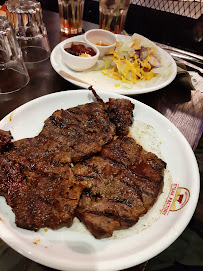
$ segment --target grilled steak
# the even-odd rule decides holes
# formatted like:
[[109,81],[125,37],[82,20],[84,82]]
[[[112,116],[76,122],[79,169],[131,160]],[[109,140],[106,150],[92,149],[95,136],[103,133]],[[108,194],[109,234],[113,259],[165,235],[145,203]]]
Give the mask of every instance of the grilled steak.
[[115,124],[116,128],[116,134],[119,135],[127,135],[129,130],[129,127],[132,125],[133,121],[133,114],[134,104],[131,103],[130,100],[124,99],[114,99],[110,98],[108,103],[107,104],[107,108],[110,120],[111,121]]
[[[81,183],[79,184],[75,182],[75,178],[70,167],[66,163],[66,165],[61,164],[59,169],[54,174],[52,168],[48,174],[48,172],[44,173],[41,171],[33,168],[33,170],[26,166],[26,163],[19,163],[13,160],[13,161],[9,159],[9,153],[6,153],[0,157],[0,169],[1,189],[4,193],[7,202],[11,207],[15,215],[15,221],[17,226],[32,230],[37,230],[43,227],[48,227],[55,229],[65,225],[66,226],[70,226],[72,222],[81,193],[85,186]],[[20,157],[21,160],[26,160],[26,157]]]
[[[46,121],[43,129],[39,136],[42,137],[47,138],[53,142],[54,152],[56,148],[60,152],[64,152],[65,154],[63,157],[63,162],[76,162],[80,160],[90,156],[95,153],[101,151],[103,145],[111,141],[115,134],[115,125],[109,121],[109,116],[105,110],[105,106],[100,102],[96,102],[78,106],[67,110],[59,110],[53,113]],[[52,144],[49,144],[49,152],[51,147],[52,150]],[[46,145],[44,148],[46,149]]]
[[134,106],[128,99],[111,99],[106,103],[93,91],[97,101],[64,110],[57,110],[45,121],[43,129],[36,137],[23,139],[13,142],[10,132],[0,130],[0,191],[5,197],[7,202],[11,207],[15,215],[15,221],[17,226],[35,231],[43,227],[48,227],[55,229],[65,226],[69,227],[75,215],[81,220],[96,238],[110,237],[115,230],[130,228],[138,221],[140,216],[146,213],[155,202],[162,189],[164,171],[166,164],[154,154],[146,151],[131,138],[126,136],[132,123]]
[[147,211],[140,197],[140,191],[136,185],[136,177],[123,166],[112,161],[98,156],[95,156],[87,160],[79,163],[72,168],[75,176],[79,182],[87,182],[87,188],[84,190],[75,215],[84,223],[89,231],[97,238],[110,237],[114,230],[129,228],[136,223],[141,215],[146,213]]
[[107,158],[121,164],[130,170],[136,177],[136,184],[139,188],[141,192],[140,195],[146,209],[148,210],[156,201],[158,196],[162,190],[163,185],[163,181],[164,171],[166,167],[166,163],[154,154],[150,152],[145,151],[138,143],[137,145],[133,138],[124,136],[116,139],[104,147],[101,152],[101,157]]
[[[59,110],[55,112],[46,120],[43,128],[39,135],[33,138],[24,139],[11,143],[11,136],[10,132],[0,131],[0,151],[2,151],[2,155],[0,155],[0,190],[4,195],[8,203],[12,208],[15,214],[17,226],[32,230],[37,230],[42,227],[48,227],[55,229],[64,225],[69,226],[71,225],[82,191],[86,186],[86,182],[76,182],[70,166],[72,162],[76,162],[91,156],[96,153],[100,152],[103,146],[112,140],[116,134],[116,126],[119,121],[113,121],[114,117],[109,120],[108,110],[108,105],[99,100],[99,102],[91,103],[64,110]],[[130,122],[128,121],[125,130]],[[122,99],[121,103],[126,101]]]
[[78,181],[87,182],[88,186],[83,192],[76,213],[77,217],[81,220],[96,238],[110,237],[114,230],[127,228],[135,224],[141,215],[147,212],[155,202],[159,194],[162,190],[163,184],[163,175],[166,164],[154,154],[146,151],[131,138],[127,137],[120,137],[103,147],[101,157],[97,156],[77,164],[73,169],[75,175]]
[[103,101],[93,88],[90,86],[89,88],[92,92],[98,102],[103,103],[105,106],[109,116],[110,121],[115,124],[116,128],[116,134],[119,135],[127,135],[129,130],[129,127],[132,125],[133,121],[133,116],[134,104],[129,101],[131,100],[123,99],[116,99],[110,98],[109,101],[105,105]]
[[[67,110],[59,110],[55,112],[46,120],[43,128],[39,135],[33,138],[24,139],[14,142],[11,149],[8,154],[10,160],[15,161],[26,167],[30,170],[36,169],[45,173],[57,173],[62,163],[67,163],[76,162],[91,156],[96,153],[101,151],[102,147],[113,139],[116,133],[114,124],[110,120],[105,108],[106,106],[100,102],[91,103],[71,108]],[[1,138],[5,146],[7,138],[9,142],[10,138],[8,132],[2,134]],[[123,103],[126,104],[125,99],[121,99],[119,105]],[[129,108],[125,110],[129,112]]]
[[12,137],[10,131],[4,131],[0,129],[0,153],[6,150],[6,148],[11,142]]
[[163,176],[164,170],[166,166],[165,162],[159,158],[154,154],[150,152],[145,151],[140,145],[136,143],[134,139],[130,137],[123,137],[117,139],[113,141],[102,149],[101,156],[105,158],[108,158],[120,163],[138,175],[145,177],[150,180],[156,182],[160,182],[163,180]]

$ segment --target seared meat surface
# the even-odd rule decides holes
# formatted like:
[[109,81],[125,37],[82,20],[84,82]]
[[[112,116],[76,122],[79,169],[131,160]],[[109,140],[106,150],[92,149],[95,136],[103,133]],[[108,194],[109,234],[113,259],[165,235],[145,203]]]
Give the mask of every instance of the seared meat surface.
[[124,137],[116,139],[102,149],[101,156],[105,158],[108,158],[120,163],[126,167],[127,167],[133,172],[138,175],[148,178],[148,179],[156,182],[160,182],[163,180],[163,176],[164,170],[166,166],[165,162],[159,158],[154,154],[150,152],[145,151],[140,145],[136,143],[134,139],[130,137]]
[[[76,183],[75,178],[68,164],[57,164],[56,167],[52,164],[49,171],[47,166],[43,167],[47,160],[43,160],[42,156],[40,162],[32,165],[30,161],[26,159],[29,158],[29,148],[27,151],[23,148],[24,152],[17,155],[17,149],[15,145],[12,150],[0,156],[0,188],[4,195],[8,204],[10,205],[15,215],[15,222],[17,226],[31,230],[37,230],[43,227],[49,227],[53,229],[56,229],[63,226],[70,226],[74,217],[81,193],[85,186],[82,182],[80,184]],[[26,143],[28,143],[29,139],[25,139]],[[20,140],[22,146],[24,140]],[[19,162],[15,160],[19,158]]]
[[57,147],[57,142],[47,138],[36,136],[37,137],[23,139],[13,142],[13,143],[8,152],[4,154],[12,161],[17,163],[31,171],[38,171],[42,173],[47,173],[47,174],[51,173],[56,174],[60,173],[60,170],[66,162],[64,157],[66,157],[66,153],[64,151],[60,151]]
[[[127,228],[135,224],[141,215],[147,212],[155,202],[159,194],[162,190],[163,184],[163,175],[165,167],[165,163],[153,154],[144,150],[140,145],[136,144],[133,138],[127,137],[122,137],[114,140],[105,146],[103,148],[100,155],[79,163],[73,167],[73,171],[78,181],[87,182],[87,188],[84,190],[76,212],[77,217],[81,220],[96,238],[110,237],[114,230],[123,229]],[[153,158],[153,164],[151,161]],[[145,166],[147,169],[145,172]]]
[[0,153],[4,150],[5,150],[8,145],[10,144],[12,137],[10,131],[4,131],[0,129]]
[[[64,225],[70,226],[74,216],[82,190],[85,187],[80,183],[75,184],[75,178],[69,164],[100,151],[103,145],[112,140],[115,134],[115,126],[111,123],[102,103],[92,103],[65,110],[59,110],[53,113],[46,121],[41,133],[37,137],[19,140],[10,145],[10,149],[0,157],[1,177],[0,187],[8,203],[12,208],[15,215],[17,226],[28,229],[35,230],[45,226],[54,229]],[[4,145],[9,141],[9,135],[6,131],[1,137]]]
[[107,102],[108,107],[107,108],[110,120],[111,121],[115,124],[116,128],[116,134],[119,135],[127,135],[129,131],[129,127],[132,125],[133,121],[133,116],[134,104],[131,103],[130,100],[124,99],[114,99],[110,98],[108,104]]
[[113,162],[113,161],[104,159],[98,156],[95,156],[87,160],[79,163],[73,167],[74,174],[78,182],[87,182],[87,188],[84,190],[75,215],[83,222],[91,233],[97,238],[110,237],[114,230],[129,228],[136,223],[141,215],[147,212],[147,211],[140,197],[140,191],[136,185],[136,177],[123,166]]
[[130,227],[138,221],[140,216],[146,213],[156,201],[163,185],[163,174],[166,164],[154,154],[147,152],[131,138],[126,136],[132,123],[134,105],[127,99],[110,99],[106,104],[96,95],[98,101],[63,110],[57,110],[45,121],[43,129],[36,137],[23,139],[11,143],[11,133],[0,130],[0,191],[5,197],[7,202],[11,207],[15,215],[15,221],[17,226],[35,231],[43,227],[55,229],[65,226],[69,227],[75,215],[82,221],[93,235],[97,238],[109,237],[113,234],[114,230],[125,229]]
[[80,160],[90,156],[95,153],[101,151],[103,145],[104,145],[112,140],[115,134],[115,125],[109,121],[109,117],[105,109],[105,105],[100,102],[95,102],[71,108],[67,110],[59,110],[53,113],[45,122],[44,128],[39,135],[41,137],[47,138],[53,142],[47,146],[44,146],[45,149],[49,148],[49,152],[57,150],[58,153],[62,152],[66,154],[63,157],[63,162],[76,162]]
[[[86,187],[85,182],[76,182],[70,164],[86,158],[96,153],[100,152],[103,146],[114,139],[116,132],[116,127],[114,123],[109,120],[109,116],[107,110],[108,105],[101,101],[82,105],[65,110],[59,110],[55,112],[45,121],[44,126],[39,135],[33,138],[22,139],[11,143],[12,136],[10,132],[0,130],[0,157],[0,191],[5,197],[14,212],[17,226],[32,230],[37,230],[42,227],[48,227],[55,229],[64,225],[69,226],[71,225],[82,191]],[[124,104],[126,99],[123,99]]]

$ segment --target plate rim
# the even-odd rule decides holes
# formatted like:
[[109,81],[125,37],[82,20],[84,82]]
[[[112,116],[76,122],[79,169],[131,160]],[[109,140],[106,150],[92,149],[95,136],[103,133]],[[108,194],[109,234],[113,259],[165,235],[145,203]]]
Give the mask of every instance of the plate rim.
[[[169,85],[175,78],[177,74],[177,66],[175,61],[170,54],[160,47],[156,45],[162,52],[170,58],[173,68],[173,72],[167,80],[153,87],[151,87],[140,89],[135,90],[131,89],[125,89],[123,88],[119,90],[115,91],[109,91],[109,93],[114,93],[124,95],[132,95],[143,94],[152,92],[157,91]],[[50,56],[50,62],[52,66],[52,67],[62,78],[75,85],[82,88],[88,88],[88,85],[66,77],[61,74],[60,75],[60,71],[65,71],[62,69],[60,69],[60,65],[59,62],[55,63],[55,56],[60,53],[60,46],[64,44],[68,40],[66,39],[57,44],[53,49]],[[71,40],[75,41],[73,40],[83,39],[84,34],[73,37],[67,39]],[[93,84],[93,88],[97,91],[103,91],[103,89],[101,88],[95,87]],[[144,36],[139,34],[138,35],[140,36],[144,38],[144,39],[148,39],[149,41],[155,43]],[[116,36],[125,36],[120,34],[116,34]]]
[[[196,186],[197,195],[194,201],[191,202],[190,208],[192,211],[192,213],[188,211],[187,217],[178,232],[179,233],[175,235],[169,240],[161,238],[160,242],[164,242],[162,241],[165,240],[164,244],[157,249],[151,254],[150,259],[160,253],[162,251],[163,251],[175,241],[185,229],[191,219],[197,205],[200,187],[200,178],[198,166],[194,153],[191,148],[188,142],[183,135],[173,123],[169,121],[166,117],[151,107],[141,102],[136,100],[119,94],[113,93],[113,94],[108,92],[102,91],[104,92],[97,92],[100,94],[104,93],[105,95],[110,96],[112,95],[121,96],[121,98],[126,98],[132,101],[136,106],[136,103],[140,104],[145,107],[151,110],[173,126],[174,131],[181,137],[187,150],[190,154],[192,158],[194,164],[196,164],[196,175],[195,179],[197,179],[197,188]],[[122,268],[127,268],[133,266],[131,261],[135,260],[133,254],[126,258],[125,256],[125,263],[123,262],[123,258],[119,258],[116,263],[114,260],[105,261],[105,263],[99,262],[100,267],[99,267],[94,270],[116,270]],[[75,92],[83,92],[85,91],[80,89],[78,90],[72,90],[53,93],[39,97],[28,102],[20,106],[5,116],[0,122],[0,126],[6,121],[15,110],[22,110],[26,106],[30,106],[30,104],[38,102],[40,100],[46,100],[47,96],[51,97],[58,96],[70,93],[71,96],[71,92],[75,94]],[[60,267],[56,265],[50,264],[49,260],[44,260],[43,257],[36,259],[35,256],[28,251],[24,251],[22,248],[20,249],[13,246],[13,241],[4,240],[5,237],[1,236],[2,240],[3,240],[11,247],[18,252],[24,256],[34,261],[47,266],[58,269],[59,268],[65,270],[67,270],[62,268],[69,268],[67,267]],[[149,259],[146,255],[142,257],[142,262]],[[111,269],[107,268],[111,265],[117,268]],[[0,223],[0,235],[2,235],[1,232],[2,226]],[[82,270],[91,270],[89,269],[79,269]],[[142,263],[138,261],[136,264]],[[72,268],[76,271],[77,269]],[[87,94],[88,96],[88,91]]]

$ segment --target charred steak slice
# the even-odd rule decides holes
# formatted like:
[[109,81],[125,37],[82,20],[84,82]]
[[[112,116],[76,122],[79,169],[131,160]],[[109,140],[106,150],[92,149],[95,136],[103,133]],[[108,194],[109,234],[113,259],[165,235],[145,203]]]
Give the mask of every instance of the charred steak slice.
[[96,92],[91,85],[88,89],[91,90],[93,94],[98,102],[103,103],[107,109],[110,121],[115,124],[116,128],[116,134],[119,135],[127,135],[129,131],[129,126],[131,126],[133,122],[133,115],[134,105],[130,100],[126,99],[117,99],[109,98],[109,102],[105,104],[101,98]]
[[6,154],[8,158],[12,161],[17,163],[31,171],[35,171],[47,174],[53,173],[54,174],[60,174],[60,171],[67,162],[66,160],[67,154],[62,148],[61,151],[58,147],[57,142],[52,139],[39,136],[35,136],[37,137],[23,139],[13,142],[12,146]]
[[120,163],[131,170],[131,171],[140,176],[146,177],[148,179],[155,182],[162,182],[163,178],[164,171],[166,167],[166,163],[154,154],[150,152],[145,151],[138,143],[137,145],[133,138],[124,136],[116,139],[104,147],[101,152],[101,157],[108,158],[112,160]]
[[[102,147],[109,142],[113,140],[116,134],[124,134],[128,133],[129,127],[132,123],[134,105],[128,99],[109,99],[108,103],[104,103],[100,101],[86,104],[64,110],[59,110],[53,113],[45,122],[43,129],[39,135],[39,136],[43,141],[44,149],[49,149],[49,152],[57,150],[61,155],[63,153],[61,162],[76,162],[89,157],[96,153],[101,151]],[[46,142],[48,137],[49,141]],[[51,144],[47,144],[50,142],[51,140]]]
[[97,238],[110,237],[113,233],[114,230],[129,228],[136,223],[141,215],[146,213],[146,209],[144,206],[139,194],[140,192],[136,185],[134,184],[135,178],[132,173],[123,166],[108,160],[102,158],[98,156],[95,156],[87,160],[79,163],[74,166],[73,169],[74,174],[79,182],[87,182],[87,188],[84,190],[75,215],[83,222],[89,231]]
[[159,195],[162,191],[163,186],[163,182],[155,182],[148,179],[134,174],[134,183],[140,191],[139,194],[145,207],[147,211],[152,207],[157,200]]
[[[79,106],[65,110],[59,110],[53,113],[45,122],[45,124],[40,134],[33,138],[29,138],[16,141],[7,149],[6,156],[14,165],[16,163],[30,171],[35,171],[44,174],[60,174],[60,169],[64,164],[74,162],[101,150],[102,146],[111,140],[112,140],[115,134],[115,126],[109,120],[108,114],[106,112],[103,103],[97,102]],[[9,142],[11,137],[9,132],[2,131],[1,138],[2,146],[5,146]]]
[[126,99],[114,99],[110,98],[108,103],[107,104],[108,111],[109,117],[111,122],[115,124],[116,128],[116,134],[119,135],[127,135],[129,131],[129,127],[132,125],[133,121],[133,116],[134,104],[132,104],[130,100]]
[[0,174],[3,181],[1,188],[4,193],[7,202],[11,207],[15,215],[15,221],[17,226],[31,230],[37,230],[43,227],[49,227],[53,229],[56,229],[63,226],[70,226],[74,217],[76,208],[78,204],[81,193],[84,188],[83,183],[76,184],[74,176],[71,169],[68,165],[61,166],[59,174],[47,173],[42,173],[35,170],[31,170],[16,162],[11,161],[5,154],[0,157]]
[[10,131],[5,131],[0,129],[0,153],[6,150],[6,149],[11,142],[12,137]]
[[153,206],[162,190],[163,184],[163,180],[164,172],[166,165],[164,161],[163,161],[154,154],[150,152],[145,151],[140,145],[136,143],[134,139],[130,137],[120,137],[110,143],[103,148],[101,152],[101,156],[112,160],[124,166],[132,172],[135,176],[135,183],[140,191],[140,195],[144,205],[147,210]]
[[[45,122],[44,127],[39,136],[41,137],[48,138],[53,141],[55,141],[53,148],[65,152],[66,154],[64,157],[64,162],[76,162],[82,159],[90,156],[100,151],[101,151],[103,145],[104,145],[112,140],[115,134],[115,125],[109,121],[109,117],[106,111],[103,103],[99,102],[95,102],[79,106],[65,110],[59,110],[53,113]],[[52,146],[49,146],[49,151],[52,151]]]
[[[102,147],[109,142],[112,141],[116,133],[116,126],[109,120],[109,116],[106,109],[108,106],[101,102],[95,102],[75,107],[65,110],[59,110],[55,112],[46,120],[43,128],[40,134],[33,138],[24,139],[14,142],[9,155],[10,160],[19,162],[30,169],[34,167],[43,172],[51,172],[56,173],[61,163],[69,163],[76,162],[91,156],[96,153],[101,151]],[[10,142],[11,135],[7,132],[0,133],[0,146],[1,148]],[[130,117],[130,114],[125,113],[124,110],[125,106],[129,101],[124,99],[120,99],[115,103],[114,108],[116,108],[116,103],[118,103],[117,107],[121,106],[123,108],[122,112]],[[117,126],[117,117],[123,114],[118,110],[110,118]],[[130,125],[132,122],[126,119],[126,127]],[[113,99],[108,103],[110,108],[112,107]],[[129,106],[125,108],[128,113],[129,110]]]
[[[82,181],[76,183],[75,178],[69,166],[70,163],[79,161],[91,156],[96,153],[100,152],[103,146],[114,139],[116,133],[116,129],[120,129],[126,133],[131,122],[133,106],[124,99],[116,100],[111,99],[108,104],[101,101],[78,106],[67,110],[59,110],[55,112],[46,120],[43,128],[39,135],[33,138],[24,139],[11,143],[11,136],[10,132],[0,131],[0,150],[2,153],[0,157],[0,192],[3,193],[8,203],[12,208],[16,217],[16,224],[21,227],[33,230],[37,230],[42,227],[49,227],[53,229],[60,227],[64,225],[69,226],[71,223],[82,192],[86,184]],[[113,219],[119,224],[118,228],[124,228],[134,223],[139,218],[139,214],[133,211],[132,218],[128,217],[126,219]],[[136,193],[136,202],[132,204],[142,204],[141,213],[146,211],[138,195]],[[119,117],[122,113],[128,115],[119,122]],[[118,110],[121,105],[122,110]]]

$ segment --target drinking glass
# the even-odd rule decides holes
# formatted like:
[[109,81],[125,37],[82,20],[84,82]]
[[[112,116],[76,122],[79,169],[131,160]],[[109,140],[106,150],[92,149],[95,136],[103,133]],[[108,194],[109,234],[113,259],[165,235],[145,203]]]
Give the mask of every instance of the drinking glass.
[[116,34],[117,34],[121,33],[124,27],[125,22],[128,10],[130,4],[130,0],[99,0],[99,25],[101,29],[104,29],[109,30]]
[[40,62],[46,60],[50,55],[50,49],[47,34],[46,28],[43,22],[41,5],[38,1],[34,0],[8,0],[5,2],[6,8],[6,13],[7,17],[11,22],[16,31],[16,36],[22,51],[23,56],[25,63],[31,63]]
[[82,33],[83,12],[84,10],[84,0],[58,0],[59,10],[60,21],[61,31],[64,34],[68,36],[72,36],[77,35]]
[[14,92],[26,86],[29,81],[29,76],[23,59],[21,50],[17,41],[15,32],[10,22],[4,17],[0,17],[0,101],[2,98],[2,94],[6,94]]

